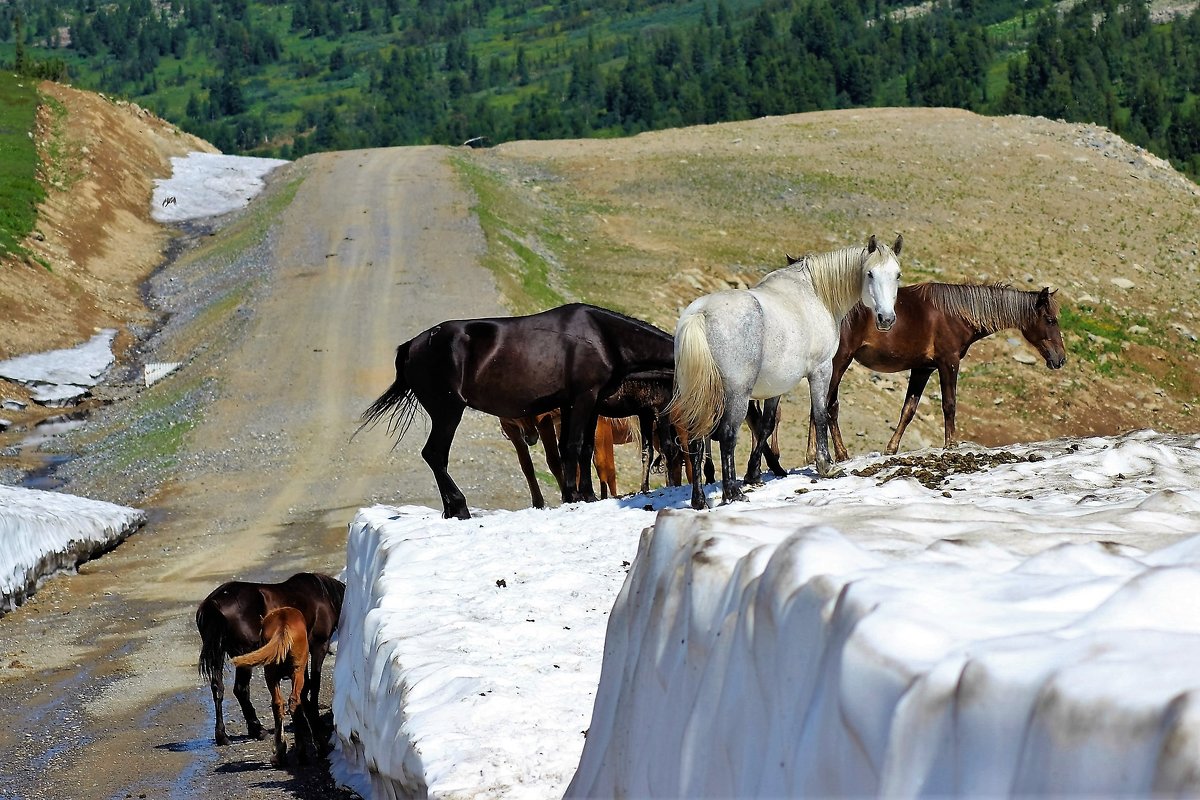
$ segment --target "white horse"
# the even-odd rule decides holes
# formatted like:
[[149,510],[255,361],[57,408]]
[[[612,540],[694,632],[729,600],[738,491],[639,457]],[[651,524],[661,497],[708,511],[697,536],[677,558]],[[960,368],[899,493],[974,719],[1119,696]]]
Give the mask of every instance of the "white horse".
[[878,329],[887,331],[895,321],[895,300],[899,282],[901,235],[890,250],[872,235],[866,247],[853,246],[826,253],[806,255],[791,266],[772,272],[751,289],[719,291],[699,298],[686,307],[677,324],[675,338],[675,383],[671,407],[676,421],[688,432],[693,467],[692,508],[707,507],[701,484],[702,443],[710,437],[718,439],[721,451],[723,503],[745,498],[735,478],[734,455],[737,435],[751,399],[765,400],[756,442],[748,467],[746,482],[757,482],[763,444],[775,426],[780,396],[808,377],[818,441],[816,467],[823,478],[835,474],[828,450],[828,391],[842,318],[857,301],[873,311]]

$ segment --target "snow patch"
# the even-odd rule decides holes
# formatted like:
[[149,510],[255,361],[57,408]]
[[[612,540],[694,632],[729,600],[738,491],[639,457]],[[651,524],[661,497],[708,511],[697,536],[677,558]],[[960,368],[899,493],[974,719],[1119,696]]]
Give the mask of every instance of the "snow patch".
[[185,156],[171,158],[172,174],[169,178],[154,181],[151,215],[158,222],[179,222],[218,215],[244,207],[265,187],[264,178],[271,170],[289,162],[285,160],[194,152]]
[[79,564],[115,546],[145,522],[145,513],[141,510],[60,493],[19,488],[0,484],[0,612],[10,611],[32,594],[45,577],[59,570],[75,568]]
[[99,380],[115,360],[112,350],[112,343],[117,333],[116,329],[103,329],[87,342],[76,347],[26,355],[0,362],[0,377],[27,385],[33,390],[32,397],[36,402],[50,406],[66,405],[87,393]]

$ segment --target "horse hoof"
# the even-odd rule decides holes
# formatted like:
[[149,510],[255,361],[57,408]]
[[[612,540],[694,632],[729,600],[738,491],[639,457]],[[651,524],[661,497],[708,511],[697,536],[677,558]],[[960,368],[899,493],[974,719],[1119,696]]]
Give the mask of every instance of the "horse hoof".
[[834,464],[830,463],[823,466],[818,466],[818,475],[823,478],[829,479],[834,478],[843,477],[845,474],[844,470],[837,467]]
[[248,736],[253,739],[258,740],[263,740],[266,736],[266,732],[262,725],[252,725],[248,727]]
[[231,743],[228,737],[225,733],[220,733],[215,738],[215,742],[217,746],[227,746]]

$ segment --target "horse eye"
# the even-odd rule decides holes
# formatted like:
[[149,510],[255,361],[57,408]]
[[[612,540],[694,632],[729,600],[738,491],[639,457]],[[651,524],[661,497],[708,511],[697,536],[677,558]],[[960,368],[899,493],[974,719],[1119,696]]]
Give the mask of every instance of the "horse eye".
[[873,276],[873,271],[869,271],[868,273],[868,277],[869,279],[873,279],[874,275]]

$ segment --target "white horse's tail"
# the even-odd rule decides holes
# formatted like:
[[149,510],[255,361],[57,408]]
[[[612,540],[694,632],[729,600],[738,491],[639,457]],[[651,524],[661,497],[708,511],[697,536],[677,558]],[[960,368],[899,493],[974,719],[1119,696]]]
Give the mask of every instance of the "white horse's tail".
[[677,330],[675,348],[676,358],[673,394],[668,410],[673,421],[687,432],[690,437],[709,437],[724,411],[724,382],[713,356],[706,336],[704,312],[697,312],[682,321]]

